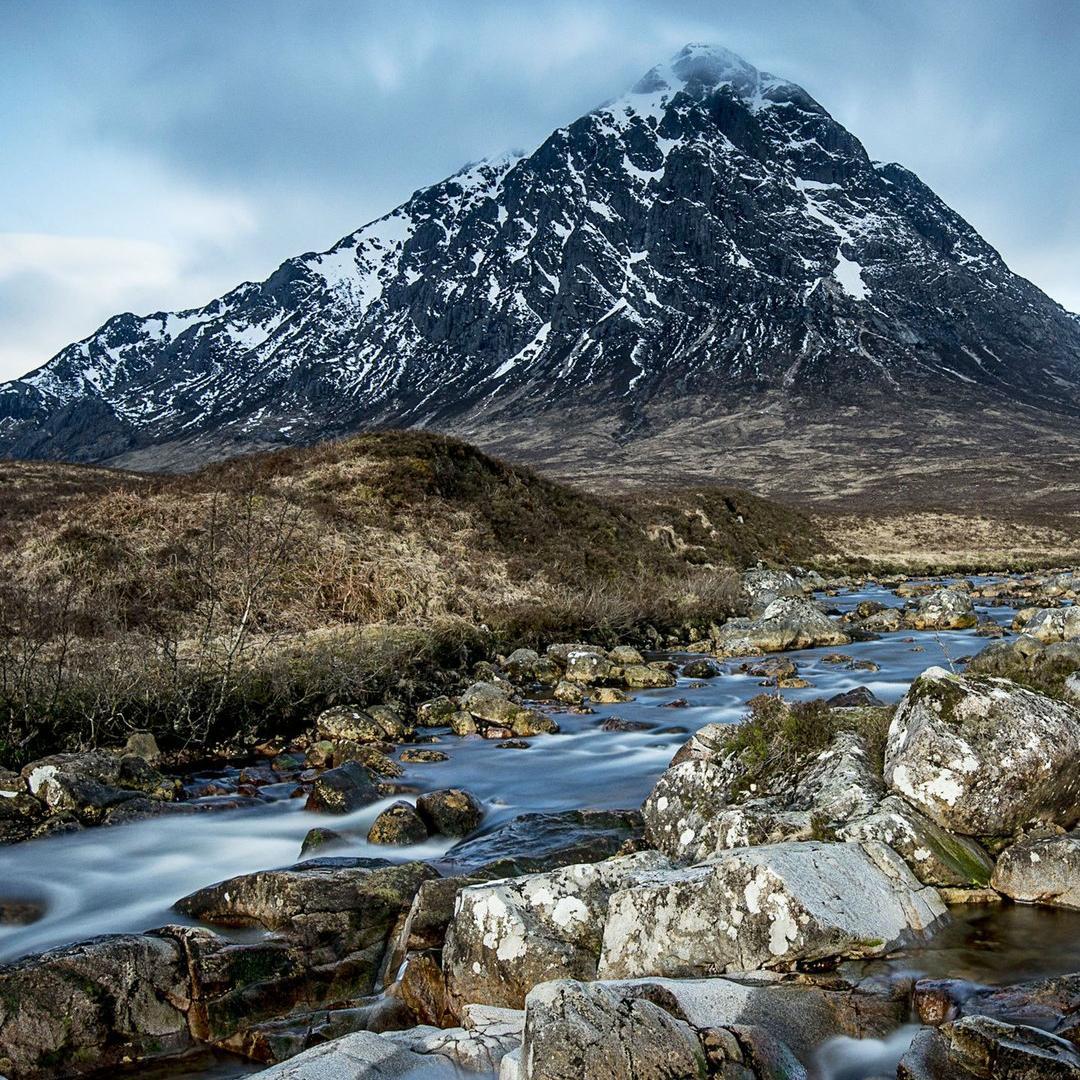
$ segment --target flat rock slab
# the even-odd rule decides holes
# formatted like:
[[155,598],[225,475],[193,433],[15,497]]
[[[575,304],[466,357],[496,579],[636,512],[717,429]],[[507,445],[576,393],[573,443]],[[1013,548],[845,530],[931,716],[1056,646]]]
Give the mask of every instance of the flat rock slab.
[[809,841],[739,849],[712,863],[645,874],[610,896],[598,973],[601,978],[629,978],[656,975],[691,977],[765,968],[786,969],[800,962],[880,955],[934,926],[947,912],[935,889],[920,885],[900,858],[886,846],[876,842],[840,844]]
[[255,1074],[267,1080],[394,1080],[407,1077],[411,1080],[447,1080],[447,1060],[417,1054],[377,1033],[360,1031],[313,1048],[281,1064]]

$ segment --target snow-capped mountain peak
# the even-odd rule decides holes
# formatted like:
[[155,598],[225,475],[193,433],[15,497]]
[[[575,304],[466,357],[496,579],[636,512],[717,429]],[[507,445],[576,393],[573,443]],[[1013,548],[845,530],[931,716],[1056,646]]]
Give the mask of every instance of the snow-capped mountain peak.
[[763,73],[724,48],[690,44],[619,98],[553,132],[535,151],[475,161],[329,248],[288,260],[262,283],[247,283],[198,310],[114,318],[25,378],[0,386],[0,452],[97,460],[154,460],[155,447],[184,447],[183,461],[247,446],[307,440],[368,425],[432,425],[477,431],[527,416],[532,425],[558,425],[570,409],[589,409],[623,439],[632,438],[659,402],[712,401],[719,412],[735,399],[774,390],[816,401],[846,400],[862,386],[894,396],[933,386],[943,393],[1004,393],[1038,408],[1076,409],[1080,326],[1058,306],[1007,268],[995,250],[905,168],[871,162],[861,144],[800,87]]

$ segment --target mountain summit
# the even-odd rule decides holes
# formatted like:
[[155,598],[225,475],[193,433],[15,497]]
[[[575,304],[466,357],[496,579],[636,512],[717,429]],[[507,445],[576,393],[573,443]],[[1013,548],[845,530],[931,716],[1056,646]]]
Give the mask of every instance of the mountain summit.
[[[577,475],[647,454],[679,471],[705,476],[717,468],[714,450],[731,450],[734,472],[757,470],[738,456],[749,446],[775,445],[780,461],[804,457],[799,434],[843,418],[893,439],[898,417],[924,416],[908,443],[943,416],[1013,415],[1025,431],[1072,431],[1080,408],[1080,321],[1008,268],[998,253],[913,174],[899,165],[872,162],[861,144],[802,88],[760,71],[724,48],[691,44],[644,75],[629,93],[556,130],[532,153],[475,163],[323,251],[289,259],[262,283],[246,283],[200,309],[117,316],[24,378],[0,386],[0,454],[179,468],[246,449],[313,440],[370,426],[427,426],[453,431]],[[934,444],[949,443],[948,425],[941,423]]]

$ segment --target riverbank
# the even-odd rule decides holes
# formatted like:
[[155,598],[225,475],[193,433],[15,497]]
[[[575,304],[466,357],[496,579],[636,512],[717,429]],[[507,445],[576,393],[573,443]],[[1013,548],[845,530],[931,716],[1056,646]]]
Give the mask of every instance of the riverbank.
[[[385,756],[404,771],[391,781],[404,787],[339,816],[304,808],[315,778],[298,783],[306,798],[279,797],[250,807],[187,818],[162,817],[102,831],[90,829],[5,849],[6,879],[32,883],[47,913],[36,922],[0,933],[0,946],[8,957],[106,931],[134,933],[197,915],[215,924],[216,939],[173,930],[151,942],[124,947],[187,955],[188,971],[209,971],[190,960],[197,944],[203,962],[258,964],[255,985],[232,969],[237,997],[222,999],[202,974],[199,993],[220,1024],[212,1041],[266,1060],[356,1027],[467,1021],[465,1031],[438,1037],[414,1027],[407,1052],[466,1054],[513,1048],[523,1028],[495,1037],[477,1010],[440,1012],[438,989],[446,964],[437,962],[446,913],[425,923],[407,889],[382,923],[383,959],[356,967],[354,946],[326,921],[310,926],[316,936],[296,952],[285,926],[272,930],[254,907],[242,919],[286,938],[267,952],[230,927],[237,917],[221,910],[221,889],[170,911],[179,898],[226,878],[254,874],[262,896],[279,895],[284,879],[265,874],[266,867],[295,865],[310,828],[330,828],[340,837],[325,871],[308,858],[288,890],[306,908],[305,896],[326,895],[327,873],[358,882],[374,871],[355,861],[379,856],[394,865],[426,865],[457,884],[420,885],[417,897],[457,891],[467,880],[527,871],[547,872],[564,863],[609,858],[630,839],[626,853],[640,847],[642,825],[626,815],[581,817],[581,807],[631,811],[649,795],[675,750],[704,725],[740,720],[750,699],[764,692],[798,703],[856,693],[862,706],[888,714],[923,668],[960,666],[991,639],[1018,656],[1009,627],[1030,600],[1067,605],[1021,619],[1040,638],[1052,639],[1069,610],[1065,579],[1050,576],[1022,583],[980,580],[942,594],[937,582],[890,582],[896,588],[834,586],[810,577],[788,598],[776,594],[791,588],[782,575],[761,574],[744,580],[750,613],[694,644],[696,651],[642,658],[644,670],[674,677],[675,685],[644,689],[625,685],[625,672],[639,658],[592,644],[554,650],[554,654],[492,657],[492,666],[472,674],[496,688],[505,678],[520,701],[511,706],[553,718],[559,734],[456,735],[446,726],[414,729],[423,741],[394,741]],[[372,844],[366,835],[394,802],[416,803],[421,792],[463,788],[476,796],[484,817],[465,840],[435,834],[402,847]],[[740,728],[742,752],[759,762],[775,758],[777,732],[804,752],[838,736],[839,728],[817,711],[792,726]],[[845,1034],[887,1035],[913,1000],[890,975],[880,1020]],[[798,809],[810,834],[796,842],[836,843],[824,830],[838,821]],[[954,958],[944,968],[927,961],[925,972],[970,977],[976,961],[956,955],[955,938],[947,946]],[[541,695],[538,668],[577,688],[577,701],[553,701],[554,683]],[[323,973],[347,966],[352,984],[327,984],[310,967],[317,946]],[[495,729],[512,718],[475,716],[458,701],[454,710]],[[1046,955],[1058,959],[1053,942],[1063,925],[1047,921]],[[497,695],[480,693],[468,700],[487,713]],[[525,940],[542,948],[550,932],[532,929]],[[413,750],[435,750],[436,760],[405,760]],[[860,960],[859,984],[882,961]],[[1019,978],[1063,972],[1043,969],[1016,968]],[[411,974],[392,977],[409,951]],[[190,1010],[175,1031],[192,1033]],[[773,808],[768,817],[790,818],[791,808]],[[402,937],[409,908],[414,937]],[[819,985],[802,975],[801,994]],[[37,968],[32,985],[50,985]],[[806,603],[815,584],[820,607]],[[480,962],[493,979],[499,965]],[[747,783],[762,783],[758,765]],[[986,940],[994,934],[985,928],[972,932]],[[719,835],[714,822],[701,835]],[[59,953],[60,967],[74,962]]]

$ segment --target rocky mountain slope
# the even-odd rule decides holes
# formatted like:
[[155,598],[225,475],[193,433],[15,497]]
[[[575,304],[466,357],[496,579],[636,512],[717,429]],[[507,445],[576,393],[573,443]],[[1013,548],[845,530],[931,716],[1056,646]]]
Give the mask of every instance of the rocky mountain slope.
[[[716,450],[775,448],[774,478],[794,474],[793,493],[814,495],[821,452],[849,465],[863,450],[859,435],[882,423],[886,453],[868,467],[953,453],[974,456],[1003,429],[953,446],[954,417],[990,409],[1005,417],[1002,447],[1015,454],[1013,419],[1036,445],[1047,431],[1067,456],[1080,423],[1080,321],[1006,266],[1000,255],[908,169],[872,162],[861,144],[800,87],[759,71],[724,49],[692,45],[646,74],[628,94],[556,131],[531,154],[471,165],[324,251],[288,260],[262,283],[247,283],[198,310],[119,315],[24,378],[0,386],[0,454],[176,468],[243,450],[317,439],[372,426],[421,426],[456,432],[511,454],[584,477],[642,461],[697,478],[725,470],[744,483],[768,463],[753,457],[716,458]],[[848,417],[822,441],[820,423]]]

